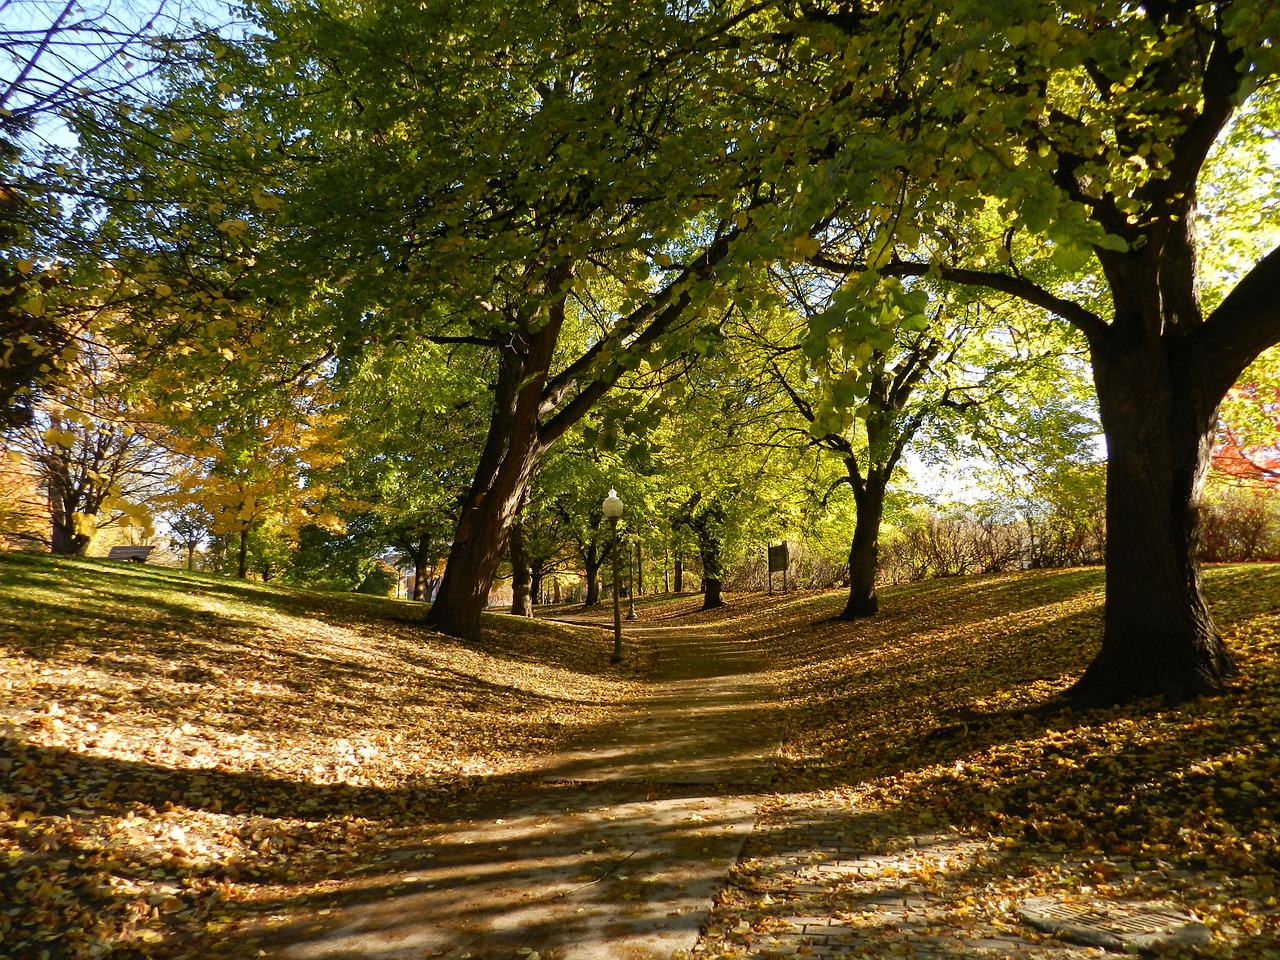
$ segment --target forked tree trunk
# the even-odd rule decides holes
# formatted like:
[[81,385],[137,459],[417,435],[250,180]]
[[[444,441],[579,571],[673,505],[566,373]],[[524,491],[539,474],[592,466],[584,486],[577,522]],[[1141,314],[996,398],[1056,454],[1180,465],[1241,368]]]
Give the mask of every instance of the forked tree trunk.
[[499,367],[487,437],[470,489],[465,497],[446,569],[427,621],[440,632],[463,639],[474,639],[479,633],[481,615],[487,603],[489,590],[508,545],[510,531],[537,466],[547,447],[539,436],[541,394],[564,315],[560,308],[527,340],[517,336],[499,350]]
[[58,555],[75,556],[84,556],[91,539],[75,530],[74,510],[67,504],[66,481],[60,473],[54,473],[50,480],[49,499],[51,518],[51,552]]
[[481,468],[465,500],[444,576],[427,621],[441,632],[464,639],[474,639],[479,633],[481,615],[487,603],[490,587],[506,550],[510,530],[541,453],[533,435],[532,423],[493,423],[490,427],[488,446],[505,445],[505,453],[496,465],[489,467],[482,456]]
[[1235,668],[1205,605],[1197,559],[1198,507],[1215,426],[1216,402],[1198,381],[1194,363],[1180,363],[1167,344],[1154,339],[1134,338],[1093,344],[1094,373],[1108,448],[1107,486],[1106,593],[1103,642],[1097,656],[1069,694],[1081,706],[1105,705],[1157,695],[1173,703],[1218,691]]

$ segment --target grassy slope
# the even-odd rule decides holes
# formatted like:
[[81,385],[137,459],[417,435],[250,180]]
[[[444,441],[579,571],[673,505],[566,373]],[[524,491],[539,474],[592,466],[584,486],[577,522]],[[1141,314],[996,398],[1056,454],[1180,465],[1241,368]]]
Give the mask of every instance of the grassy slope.
[[272,901],[276,892],[323,885],[363,853],[411,837],[439,805],[481,778],[520,772],[521,760],[581,728],[606,721],[635,681],[607,661],[611,645],[600,631],[492,617],[480,642],[471,646],[424,630],[423,607],[405,602],[295,591],[142,565],[0,553],[0,859],[0,955],[87,957],[104,948],[160,952],[169,931],[213,934]]
[[[413,604],[281,590],[149,567],[0,556],[0,828],[0,904],[0,939],[16,956],[33,955],[41,937],[55,956],[90,956],[94,947],[158,957],[249,923],[309,889],[326,889],[387,849],[423,841],[441,798],[464,797],[477,778],[519,773],[522,759],[583,726],[603,722],[635,677],[610,670],[607,634],[495,617],[480,644],[466,645],[424,632]],[[1003,852],[991,869],[927,882],[954,886],[964,912],[1006,911],[1011,898],[1066,888],[1204,898],[1224,955],[1261,956],[1280,946],[1275,909],[1278,843],[1274,811],[1280,760],[1280,568],[1213,569],[1207,578],[1215,615],[1245,668],[1229,696],[1169,710],[1155,705],[1046,720],[1017,711],[1062,689],[1090,657],[1099,622],[1102,580],[1096,570],[1024,574],[928,583],[886,590],[883,616],[852,625],[830,621],[842,601],[838,594],[732,597],[727,609],[702,614],[691,597],[639,602],[643,620],[699,624],[763,646],[774,655],[781,695],[775,707],[787,737],[779,810],[816,802],[887,812],[907,829],[949,828],[993,839]]]

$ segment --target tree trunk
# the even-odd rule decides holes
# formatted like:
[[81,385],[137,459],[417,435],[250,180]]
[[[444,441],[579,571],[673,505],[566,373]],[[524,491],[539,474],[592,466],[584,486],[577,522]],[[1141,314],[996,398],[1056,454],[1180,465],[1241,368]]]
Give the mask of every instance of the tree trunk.
[[541,393],[563,319],[562,309],[526,339],[516,334],[499,352],[499,368],[494,395],[494,403],[485,444],[470,488],[464,500],[444,576],[427,621],[440,632],[463,639],[474,639],[479,632],[481,614],[486,606],[489,590],[506,550],[511,527],[522,504],[531,479],[546,448],[539,434]]
[[725,516],[723,507],[716,501],[702,510],[693,514],[688,522],[698,538],[699,553],[703,570],[702,586],[704,595],[703,610],[709,610],[723,605],[722,591],[723,571],[723,541],[722,528]]
[[644,596],[643,554],[641,545],[637,542],[635,546],[636,580],[636,596]]
[[585,606],[591,607],[600,604],[600,590],[599,571],[602,564],[599,548],[597,542],[591,542],[586,546],[584,560],[584,568],[586,579],[586,591]]
[[510,612],[514,615],[529,617],[533,617],[533,605],[531,595],[531,574],[524,542],[522,523],[517,518],[511,525],[509,540],[509,551],[512,570],[512,603]]
[[682,554],[677,550],[674,560],[674,591],[677,595],[683,592],[684,567]]
[[855,483],[856,521],[849,554],[849,595],[847,603],[839,619],[847,620],[873,616],[878,612],[878,596],[876,590],[876,579],[878,564],[878,538],[882,521],[887,478],[873,472],[864,483]]
[[722,579],[705,577],[704,576],[702,586],[704,597],[702,610],[710,610],[724,605],[722,594]]
[[[530,565],[530,596],[534,605],[541,605],[545,603],[545,597],[543,596],[546,560],[541,560]],[[529,615],[533,616],[532,610]]]
[[237,560],[237,578],[243,580],[248,580],[248,543],[249,531],[247,525],[240,530]]
[[1209,403],[1192,365],[1178,363],[1167,343],[1156,337],[1107,338],[1092,344],[1094,372],[1109,457],[1107,471],[1106,599],[1103,642],[1098,654],[1068,696],[1080,706],[1099,706],[1159,695],[1172,703],[1221,690],[1222,680],[1234,672],[1234,663],[1218,634],[1204,602],[1196,554],[1199,503],[1216,416],[1216,401]]
[[51,552],[56,555],[77,556],[84,556],[92,539],[75,530],[73,498],[67,493],[69,481],[58,472],[53,472],[50,477],[49,500],[51,519]]

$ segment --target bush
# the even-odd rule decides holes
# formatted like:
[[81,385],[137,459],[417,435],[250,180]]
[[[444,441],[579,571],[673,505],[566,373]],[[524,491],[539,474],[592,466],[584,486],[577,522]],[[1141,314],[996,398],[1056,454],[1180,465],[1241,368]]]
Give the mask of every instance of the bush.
[[1270,486],[1253,484],[1247,485],[1214,484],[1207,491],[1201,505],[1201,527],[1200,558],[1207,562],[1280,561],[1280,491]]
[[918,514],[910,524],[896,528],[888,537],[882,537],[880,556],[881,579],[887,582],[913,582],[927,579],[1015,569],[1024,565],[1025,549],[1021,532],[1016,524],[987,515],[969,516],[962,513],[944,517],[930,511]]

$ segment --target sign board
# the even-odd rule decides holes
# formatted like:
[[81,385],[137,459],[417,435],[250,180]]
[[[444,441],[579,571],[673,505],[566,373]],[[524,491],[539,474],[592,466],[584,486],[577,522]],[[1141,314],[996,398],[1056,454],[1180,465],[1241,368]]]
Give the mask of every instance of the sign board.
[[769,546],[768,551],[768,573],[784,572],[789,568],[789,558],[788,545],[786,541],[776,546]]

